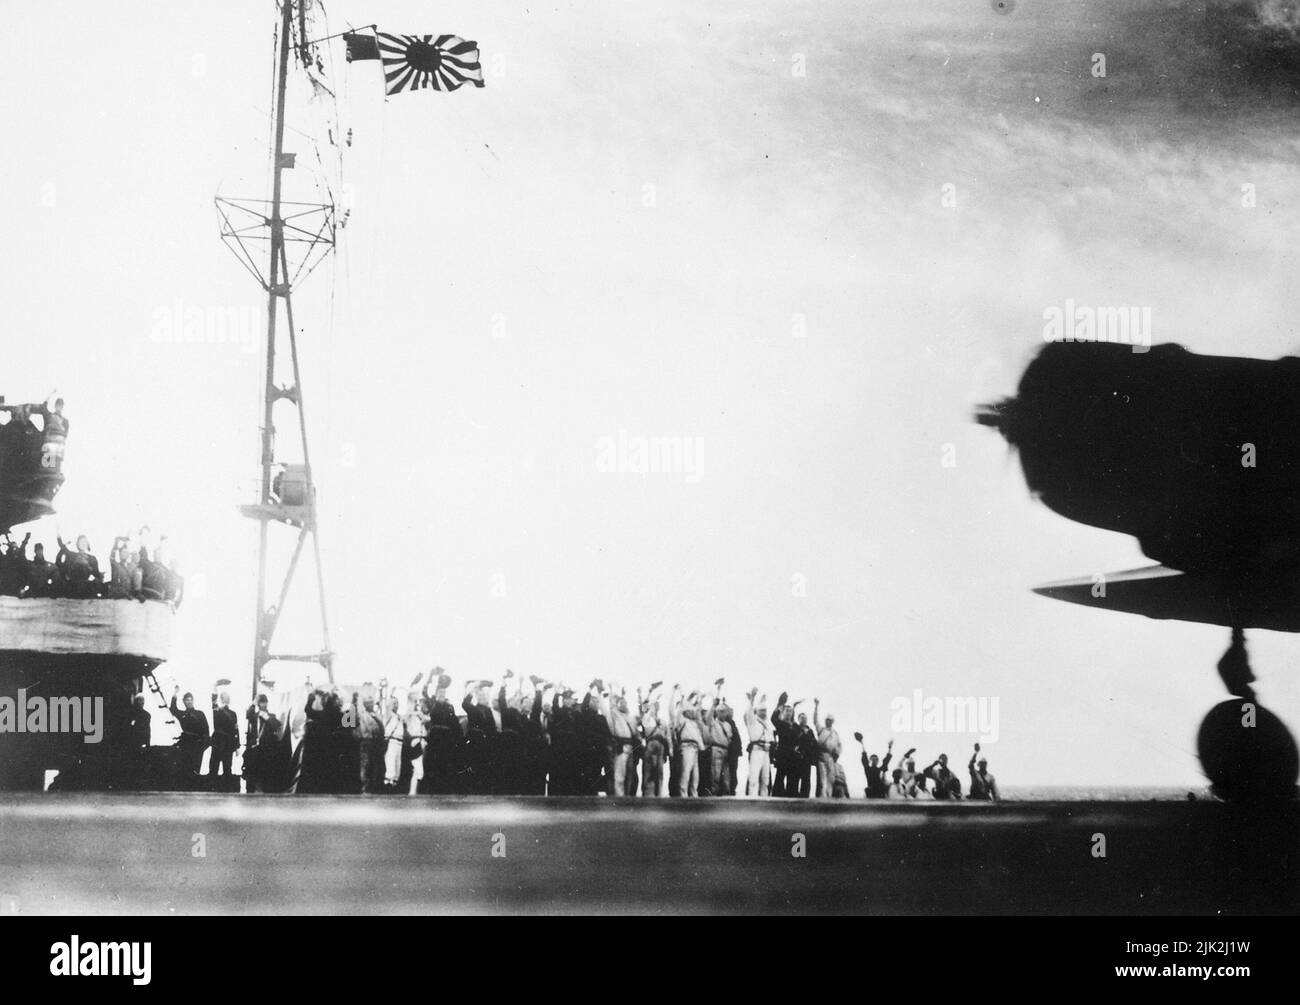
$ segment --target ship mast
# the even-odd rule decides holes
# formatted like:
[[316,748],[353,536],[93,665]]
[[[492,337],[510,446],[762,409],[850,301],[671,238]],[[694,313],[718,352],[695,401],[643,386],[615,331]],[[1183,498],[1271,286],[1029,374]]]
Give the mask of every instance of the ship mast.
[[[224,238],[267,293],[267,325],[264,384],[262,394],[259,498],[255,504],[240,506],[241,513],[259,523],[258,573],[251,689],[255,699],[261,687],[265,665],[273,661],[319,662],[331,683],[333,678],[323,575],[320,556],[315,495],[307,433],[292,298],[293,282],[300,277],[317,245],[334,246],[334,205],[283,200],[283,173],[295,166],[295,154],[284,150],[287,85],[296,7],[298,12],[299,58],[308,66],[311,57],[306,35],[305,0],[281,0],[277,63],[272,192],[270,200],[216,198]],[[312,653],[275,652],[273,648],[275,633],[308,537],[314,553],[321,647]],[[290,526],[298,532],[293,552],[275,595],[275,603],[269,606],[271,523]],[[275,405],[284,401],[296,411],[302,463],[281,462],[276,448]],[[282,337],[287,344],[292,376],[289,385],[276,384],[277,351]],[[303,260],[292,275],[286,245],[307,244]],[[269,241],[269,259],[264,273],[253,253],[256,241]],[[285,321],[282,333],[277,322],[282,309]]]

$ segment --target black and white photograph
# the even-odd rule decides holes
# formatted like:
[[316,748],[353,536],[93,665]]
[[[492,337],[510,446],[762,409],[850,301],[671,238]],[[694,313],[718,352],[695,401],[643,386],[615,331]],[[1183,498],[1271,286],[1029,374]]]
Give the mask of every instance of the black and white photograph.
[[[181,0],[123,5],[5,0],[0,59],[0,326],[0,915],[40,937],[32,972],[168,985],[112,926],[196,948],[267,916],[336,919],[349,943],[359,916],[857,916],[894,919],[852,936],[950,947],[975,974],[1043,918],[1106,920],[1105,936],[1073,963],[1104,978],[1167,976],[1216,981],[1261,974],[1243,925],[1300,911],[1300,6],[1297,0],[666,0],[529,5],[528,0]],[[1024,926],[972,947],[972,922]]]

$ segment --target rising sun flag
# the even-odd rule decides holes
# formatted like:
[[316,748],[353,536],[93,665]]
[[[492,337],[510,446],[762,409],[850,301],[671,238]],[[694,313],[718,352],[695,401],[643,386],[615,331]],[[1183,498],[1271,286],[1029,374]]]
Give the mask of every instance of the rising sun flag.
[[479,58],[477,42],[465,40],[455,35],[398,35],[376,32],[374,36],[353,33],[345,34],[348,61],[381,60],[384,68],[386,94],[390,95],[422,88],[430,88],[441,91],[454,91],[468,82],[479,88],[485,86]]

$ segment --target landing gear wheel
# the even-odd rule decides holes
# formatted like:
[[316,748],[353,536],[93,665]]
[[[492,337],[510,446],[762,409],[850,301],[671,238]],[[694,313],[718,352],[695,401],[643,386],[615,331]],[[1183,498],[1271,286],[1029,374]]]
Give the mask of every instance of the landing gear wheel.
[[1233,698],[1216,705],[1203,720],[1197,738],[1198,755],[1215,796],[1232,802],[1259,802],[1295,798],[1300,774],[1300,756],[1295,739],[1278,717],[1250,698]]

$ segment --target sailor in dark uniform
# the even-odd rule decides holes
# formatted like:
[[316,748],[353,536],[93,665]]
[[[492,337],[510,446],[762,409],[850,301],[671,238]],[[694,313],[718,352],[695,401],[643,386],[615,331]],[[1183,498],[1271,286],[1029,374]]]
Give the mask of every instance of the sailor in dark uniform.
[[489,690],[492,682],[487,680],[478,682],[478,701],[475,701],[473,692],[466,693],[461,706],[466,712],[467,751],[470,791],[475,794],[492,794],[495,788],[494,764],[498,733],[497,719],[490,704]]
[[[498,795],[523,795],[527,787],[526,738],[529,722],[528,717],[520,706],[524,697],[521,691],[516,704],[512,705],[508,698],[506,684],[503,680],[498,694],[497,705],[501,718],[501,730],[497,740],[495,790]],[[507,679],[514,675],[507,671]]]
[[541,677],[532,677],[533,695],[531,699],[521,688],[512,704],[506,697],[506,685],[502,684],[497,702],[502,720],[497,753],[498,772],[497,789],[502,796],[541,796],[546,793],[545,772],[545,739],[542,735],[542,698]]
[[870,754],[866,751],[862,734],[856,731],[853,736],[863,746],[861,761],[866,779],[865,797],[869,799],[880,799],[887,798],[889,794],[889,767],[892,756],[892,739],[888,742],[886,754],[882,761],[876,754]]
[[180,693],[178,686],[174,691],[170,704],[170,710],[183,732],[177,742],[182,768],[187,784],[193,784],[198,778],[204,752],[209,744],[209,727],[206,717],[194,707],[193,693],[185,693],[183,697],[184,709],[178,708],[177,697]]
[[132,748],[136,750],[149,748],[151,744],[151,715],[146,707],[146,696],[142,693],[135,695],[133,702],[133,709],[129,727]]
[[76,551],[69,549],[61,537],[58,537],[59,551],[56,557],[56,566],[65,596],[76,598],[89,598],[97,595],[102,578],[96,556],[92,552],[88,538],[84,535],[79,535],[76,540]]
[[293,791],[300,793],[333,793],[341,790],[339,772],[337,732],[342,729],[342,709],[336,695],[317,689],[309,695],[304,709],[305,715],[304,731],[298,750],[299,767]]
[[775,748],[772,754],[772,761],[775,768],[771,791],[772,796],[793,796],[798,794],[797,774],[794,757],[796,729],[794,723],[793,708],[787,704],[788,696],[787,692],[782,692],[778,699],[777,705],[772,718],[772,727],[775,734]]
[[[229,706],[229,696],[227,692],[212,695],[212,751],[210,756],[208,776],[212,790],[229,789],[234,781],[234,790],[238,791],[238,782],[232,776],[232,757],[239,747],[237,714]],[[224,777],[224,781],[218,782],[218,777]]]
[[33,547],[34,557],[28,564],[27,595],[35,597],[48,597],[53,592],[56,566],[45,558],[43,543],[38,543]]
[[579,793],[578,768],[579,754],[577,714],[572,690],[566,689],[556,691],[553,697],[550,721],[548,727],[551,746],[549,795],[574,795]]
[[530,680],[534,687],[534,694],[528,719],[524,729],[525,784],[524,793],[530,795],[546,795],[547,775],[550,762],[550,749],[546,725],[543,721],[543,692],[544,682],[534,675]]
[[462,753],[464,734],[454,706],[447,700],[446,693],[452,682],[450,676],[436,669],[438,674],[436,690],[429,704],[429,718],[426,724],[426,740],[424,754],[424,770],[419,790],[423,794],[452,794],[460,791],[462,772],[464,768]]
[[[608,723],[599,706],[599,695],[589,689],[580,707],[577,720],[578,759],[577,766],[577,794],[589,796],[599,794],[602,790],[611,737]],[[591,687],[598,690],[602,683],[594,680]]]
[[738,767],[741,759],[745,754],[745,748],[746,744],[738,724],[734,717],[734,710],[729,706],[725,706],[725,720],[730,730],[729,739],[729,744],[726,756],[727,766],[727,789],[717,795],[735,796],[737,791]]
[[269,712],[267,695],[263,694],[258,696],[257,702],[246,711],[246,731],[243,769],[247,793],[277,790],[276,766],[280,730],[278,718]]
[[938,758],[922,771],[923,776],[935,782],[935,787],[933,793],[934,798],[938,800],[961,799],[961,787],[959,781],[948,765],[947,755],[941,753]]
[[797,777],[797,791],[786,793],[807,799],[811,794],[811,777],[819,758],[819,751],[816,734],[808,722],[807,713],[800,713],[794,737],[794,751],[793,764]]
[[0,538],[3,549],[0,553],[0,595],[15,596],[21,595],[28,584],[30,563],[26,557],[26,550],[31,534],[27,534],[20,543],[14,541],[6,531]]
[[134,696],[128,724],[127,759],[128,787],[137,789],[146,787],[151,782],[148,778],[148,757],[151,745],[151,716],[146,707],[146,696],[142,693]]

